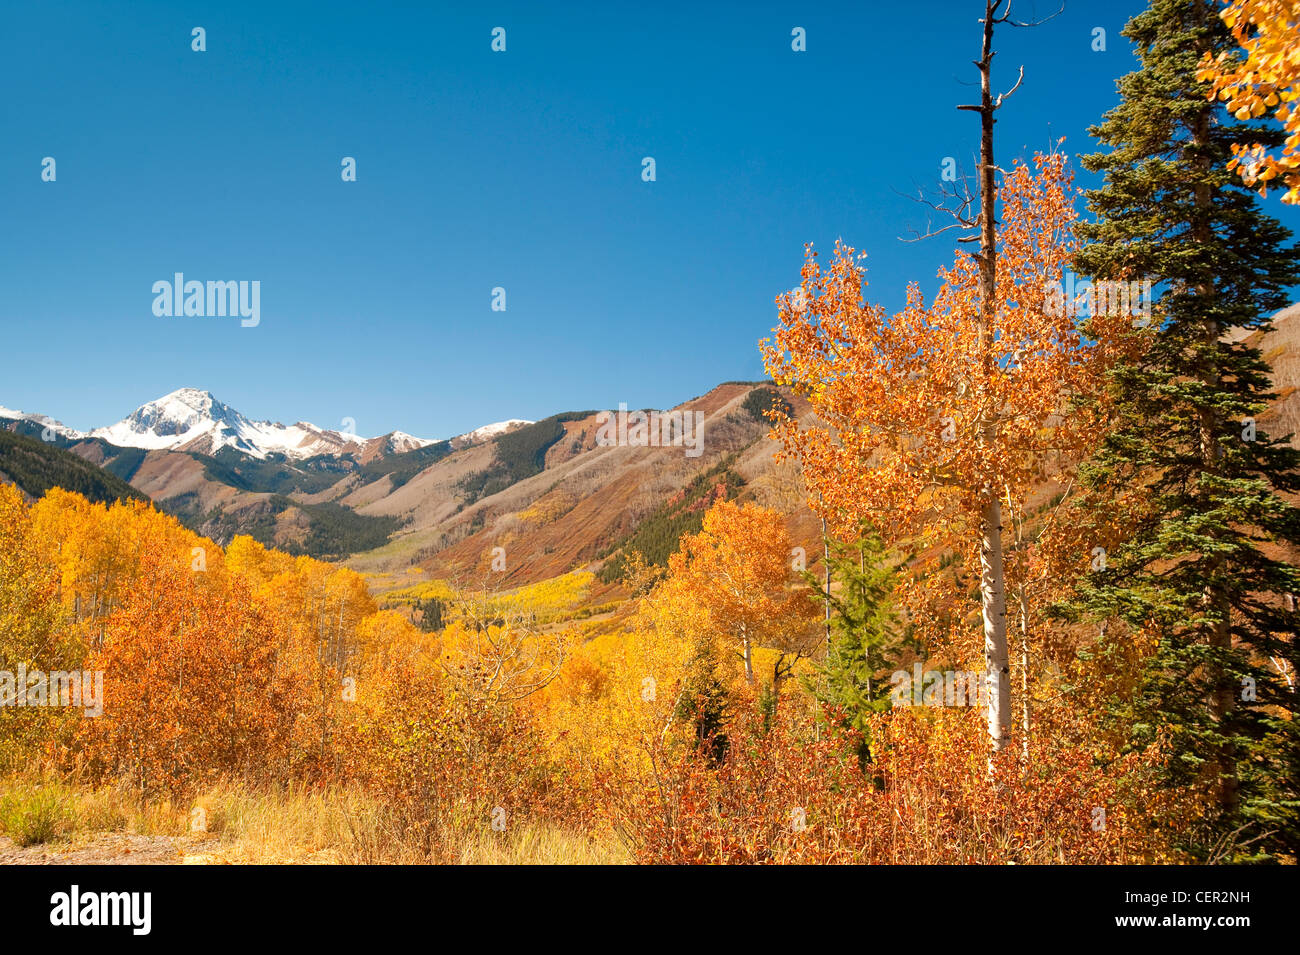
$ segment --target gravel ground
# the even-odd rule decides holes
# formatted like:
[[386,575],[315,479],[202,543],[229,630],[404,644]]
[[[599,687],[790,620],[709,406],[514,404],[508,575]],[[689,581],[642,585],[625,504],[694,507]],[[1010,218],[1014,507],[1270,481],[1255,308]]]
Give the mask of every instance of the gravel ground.
[[207,861],[211,857],[200,855],[212,844],[171,836],[153,836],[106,833],[70,844],[40,844],[27,847],[17,847],[10,838],[0,836],[0,865],[116,864],[135,865],[155,865],[184,864],[187,856],[194,856],[196,861]]

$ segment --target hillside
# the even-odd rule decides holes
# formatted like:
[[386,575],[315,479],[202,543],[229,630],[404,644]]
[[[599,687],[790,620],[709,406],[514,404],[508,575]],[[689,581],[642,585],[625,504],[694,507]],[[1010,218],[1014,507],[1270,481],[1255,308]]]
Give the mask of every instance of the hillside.
[[148,500],[146,496],[131,486],[120,477],[72,452],[35,437],[0,427],[0,481],[14,484],[29,498],[38,498],[54,487],[76,492],[94,502],[105,503],[120,500]]
[[1257,332],[1245,337],[1247,342],[1260,348],[1263,358],[1272,367],[1272,387],[1278,396],[1272,407],[1259,416],[1259,428],[1277,436],[1290,435],[1292,446],[1300,447],[1300,303],[1295,303],[1273,317],[1273,329],[1267,333]]
[[[708,502],[721,496],[758,500],[789,512],[797,539],[811,541],[816,537],[811,513],[803,506],[793,465],[776,466],[773,445],[766,437],[769,425],[744,404],[757,387],[749,383],[727,383],[671,410],[701,413],[705,420],[702,454],[691,458],[679,447],[598,446],[596,413],[561,415],[532,426],[541,430],[526,439],[527,454],[498,445],[448,457],[395,490],[362,486],[342,500],[364,514],[397,517],[404,523],[387,546],[350,558],[349,566],[401,582],[417,567],[420,574],[457,575],[483,569],[495,548],[504,548],[506,569],[500,580],[505,585],[533,583],[579,568],[600,569],[607,560],[617,562],[624,548],[634,548],[661,562],[674,547],[679,534],[695,531]],[[512,479],[494,491],[493,481],[504,476]],[[478,496],[472,492],[482,487],[494,492]],[[602,575],[607,583],[617,575],[612,570]]]
[[443,441],[423,441],[398,432],[380,438],[327,443],[313,427],[312,443],[297,443],[297,432],[274,423],[255,421],[198,389],[184,389],[145,404],[116,425],[82,433],[42,415],[8,412],[9,425],[126,482],[197,532],[223,543],[242,533],[288,552],[344,560],[378,574],[466,571],[495,546],[509,548],[507,582],[533,582],[590,564],[597,567],[629,545],[664,560],[682,532],[694,530],[715,488],[700,485],[704,475],[713,474],[732,496],[764,496],[772,461],[757,395],[771,393],[750,383],[728,383],[670,410],[700,416],[702,441],[698,457],[682,447],[605,447],[597,445],[598,411],[563,412],[537,422],[511,419]]

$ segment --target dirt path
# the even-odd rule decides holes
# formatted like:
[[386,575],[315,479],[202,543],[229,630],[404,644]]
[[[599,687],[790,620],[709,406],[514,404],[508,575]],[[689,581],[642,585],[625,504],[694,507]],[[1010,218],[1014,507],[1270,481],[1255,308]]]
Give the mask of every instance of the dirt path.
[[120,864],[129,865],[155,865],[184,864],[190,859],[206,862],[210,857],[203,854],[214,843],[171,836],[152,836],[105,833],[71,844],[47,844],[19,847],[6,837],[0,837],[0,865]]

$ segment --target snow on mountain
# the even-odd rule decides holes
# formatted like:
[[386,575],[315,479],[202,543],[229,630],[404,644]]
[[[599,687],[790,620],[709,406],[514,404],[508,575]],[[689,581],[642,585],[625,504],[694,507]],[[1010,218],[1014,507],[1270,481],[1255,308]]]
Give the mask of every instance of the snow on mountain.
[[[289,426],[276,422],[253,420],[214,397],[210,392],[193,388],[183,388],[145,404],[115,424],[85,432],[77,431],[43,415],[16,411],[0,406],[0,419],[28,420],[73,441],[96,437],[116,446],[156,450],[183,450],[211,455],[228,446],[259,460],[276,453],[298,460],[322,454],[361,453],[361,461],[375,455],[407,452],[438,443],[397,430],[374,439],[318,427],[305,421]],[[512,419],[487,425],[450,439],[457,448],[479,443],[533,422],[520,419]]]
[[393,432],[387,436],[390,448],[396,453],[413,450],[436,443],[436,440],[418,438],[399,430]]
[[48,429],[54,433],[72,440],[77,440],[85,437],[84,433],[80,432],[42,414],[28,413],[0,406],[0,419],[21,420],[28,421]]
[[462,446],[480,443],[488,439],[536,422],[522,419],[510,419],[508,420],[489,424],[451,439],[455,446]]
[[116,424],[93,430],[89,435],[123,447],[196,451],[210,455],[224,447],[231,447],[252,457],[261,459],[272,453],[280,453],[292,458],[304,458],[319,454],[341,453],[353,445],[362,445],[367,439],[349,433],[322,429],[306,422],[286,426],[277,422],[251,420],[204,390],[183,388],[144,405]]

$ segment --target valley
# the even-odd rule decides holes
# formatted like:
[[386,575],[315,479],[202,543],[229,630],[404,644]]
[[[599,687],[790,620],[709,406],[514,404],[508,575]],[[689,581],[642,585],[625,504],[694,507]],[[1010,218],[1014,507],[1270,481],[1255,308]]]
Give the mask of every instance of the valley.
[[[224,546],[240,533],[289,552],[339,561],[367,575],[376,593],[483,571],[494,547],[505,550],[505,569],[492,576],[493,587],[532,585],[579,569],[598,575],[590,601],[598,605],[620,576],[625,552],[635,549],[662,566],[682,534],[697,531],[702,510],[719,497],[754,501],[786,513],[792,536],[813,555],[820,552],[820,527],[805,503],[796,464],[777,464],[763,411],[777,393],[802,417],[808,406],[787,391],[761,382],[729,382],[644,420],[692,420],[700,452],[688,446],[617,439],[636,432],[635,410],[564,412],[536,422],[514,418],[444,440],[421,439],[399,431],[369,439],[300,422],[290,427],[252,420],[203,391],[187,388],[146,404],[118,424],[81,433],[47,417],[0,408],[0,435],[25,436],[53,450],[68,452],[105,476],[91,499],[141,494],[197,532]],[[1294,435],[1300,430],[1300,309],[1299,303],[1277,314],[1273,332],[1253,336],[1274,368],[1276,399],[1258,427]],[[44,490],[30,468],[17,466],[12,436],[0,461],[0,474],[35,497]]]
[[492,585],[507,588],[541,582],[578,569],[600,574],[595,602],[618,580],[625,548],[633,547],[662,566],[681,534],[697,531],[704,509],[719,497],[754,499],[789,513],[794,533],[811,546],[818,534],[811,513],[802,505],[795,465],[777,465],[762,413],[777,391],[764,383],[730,382],[663,412],[664,422],[691,422],[688,442],[675,432],[666,443],[616,439],[614,421],[631,422],[635,438],[637,412],[566,412],[534,423],[516,418],[444,440],[424,440],[399,432],[368,439],[299,422],[291,427],[251,420],[205,392],[187,388],[146,404],[118,424],[81,433],[43,416],[0,410],[0,427],[77,458],[119,482],[99,497],[136,492],[221,546],[243,533],[268,546],[344,563],[368,575],[377,594],[432,579],[475,573],[494,547],[504,549],[505,563]]

